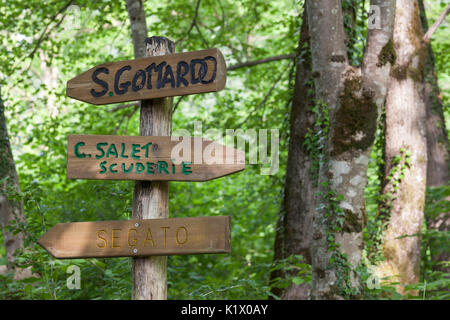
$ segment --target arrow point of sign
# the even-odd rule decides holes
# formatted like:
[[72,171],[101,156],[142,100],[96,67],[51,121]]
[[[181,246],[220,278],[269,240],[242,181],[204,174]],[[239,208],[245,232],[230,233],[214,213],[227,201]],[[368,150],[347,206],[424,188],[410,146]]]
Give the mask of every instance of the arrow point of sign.
[[54,228],[52,228],[43,235],[37,241],[37,242],[42,248],[48,252],[55,258],[59,258],[58,253],[58,251],[54,248],[52,244],[49,240],[49,238],[48,236],[51,231]]
[[217,86],[216,90],[219,91],[220,91],[225,88],[227,76],[226,78],[227,71],[227,67],[226,64],[225,59],[220,50],[216,49],[217,51],[218,64],[219,68],[218,72],[219,74],[223,74],[225,76],[219,77],[219,81],[217,82]]
[[58,223],[52,227],[36,241],[38,244],[47,251],[55,258],[65,258],[64,253],[65,244],[64,233],[69,228],[75,224],[69,223]]

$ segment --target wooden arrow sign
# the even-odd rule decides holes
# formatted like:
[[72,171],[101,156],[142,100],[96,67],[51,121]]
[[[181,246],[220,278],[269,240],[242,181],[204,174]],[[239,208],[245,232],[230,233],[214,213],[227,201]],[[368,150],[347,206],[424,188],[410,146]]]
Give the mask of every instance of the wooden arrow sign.
[[222,90],[226,82],[226,65],[222,54],[217,48],[198,51],[158,56],[125,61],[105,63],[97,66],[81,74],[67,82],[66,95],[75,99],[98,105],[129,101],[202,93]]
[[38,244],[56,258],[77,258],[134,257],[156,255],[176,255],[214,253],[227,253],[231,252],[230,243],[230,224],[231,218],[226,216],[160,219],[115,221],[87,222],[65,223],[57,224],[53,227],[38,240]]
[[143,136],[79,135],[68,135],[68,150],[67,177],[71,179],[124,180],[182,181],[205,181],[217,178],[243,170],[245,166],[245,155],[243,151],[238,150],[224,146],[215,142],[196,137]]

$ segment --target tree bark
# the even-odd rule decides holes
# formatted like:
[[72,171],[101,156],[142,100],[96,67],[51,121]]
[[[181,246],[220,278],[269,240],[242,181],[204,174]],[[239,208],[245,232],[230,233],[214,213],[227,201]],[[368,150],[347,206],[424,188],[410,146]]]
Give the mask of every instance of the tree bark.
[[[274,251],[274,263],[293,255],[302,255],[307,263],[311,263],[310,247],[312,236],[312,218],[314,211],[314,194],[317,189],[317,181],[311,171],[312,162],[305,141],[306,134],[313,131],[314,116],[310,109],[313,104],[313,94],[307,91],[313,90],[311,71],[311,54],[309,44],[309,34],[306,8],[303,15],[298,51],[298,57],[290,120],[290,135],[283,203],[278,221]],[[309,294],[309,285],[305,283],[299,285],[291,284],[287,289],[273,288],[272,292],[283,299],[307,299]],[[286,278],[288,274],[280,269],[271,274],[272,281],[278,278]]]
[[383,191],[389,222],[383,238],[383,251],[385,259],[379,266],[378,277],[393,276],[403,284],[413,284],[419,280],[420,255],[420,236],[422,225],[425,199],[427,156],[426,121],[426,108],[423,88],[425,51],[422,45],[423,34],[417,1],[403,0],[397,0],[396,15],[394,30],[394,43],[396,54],[396,62],[391,74],[386,102],[385,147],[385,177],[383,183]]
[[[24,245],[24,237],[22,232],[15,234],[7,228],[13,223],[19,224],[24,224],[26,220],[25,217],[23,202],[14,199],[14,193],[20,193],[19,183],[11,148],[6,122],[5,111],[5,107],[0,93],[0,225],[4,241],[6,257],[8,261],[8,270],[14,270],[14,256],[17,249],[23,249]],[[18,278],[23,278],[18,274],[23,273],[21,269],[15,269]]]
[[381,10],[381,29],[369,30],[363,65],[361,70],[349,66],[346,51],[341,5],[340,0],[326,1],[307,1],[309,27],[311,38],[312,57],[316,94],[316,104],[321,105],[323,124],[321,128],[323,135],[322,153],[320,161],[318,206],[313,221],[312,260],[312,299],[333,299],[356,298],[360,293],[359,279],[355,271],[360,262],[363,245],[362,238],[365,221],[364,190],[367,183],[367,169],[370,153],[375,136],[379,111],[384,100],[387,78],[392,60],[391,54],[387,54],[394,16],[395,1],[371,1],[371,5],[378,5]]
[[145,56],[145,40],[147,37],[147,30],[145,10],[144,9],[142,0],[126,0],[126,6],[128,13],[129,18],[133,44],[134,50],[134,54],[135,58],[141,58]]
[[[307,9],[311,42],[312,61],[315,80],[316,102],[325,104],[330,116],[330,129],[331,129],[335,112],[339,103],[339,91],[341,84],[341,77],[348,66],[348,60],[346,51],[341,2],[337,0],[328,1],[321,0],[317,1],[307,1]],[[318,198],[318,203],[323,208],[316,211],[313,220],[313,237],[311,249],[312,261],[312,290],[311,295],[313,299],[334,299],[339,297],[339,292],[335,289],[336,277],[336,271],[330,264],[331,255],[328,240],[327,212],[328,200]],[[326,180],[324,164],[322,160],[320,166],[319,181],[321,185],[319,189],[321,194],[328,192],[322,185]],[[331,147],[328,137],[323,136],[325,158]]]
[[250,61],[247,61],[242,63],[238,63],[234,65],[227,67],[227,71],[237,70],[238,69],[242,68],[255,66],[260,64],[269,63],[275,61],[277,61],[287,59],[293,59],[297,56],[294,54],[284,54],[286,55],[281,55],[269,57],[267,58]]
[[[444,117],[442,100],[435,68],[435,60],[431,45],[427,43],[427,54],[425,60],[425,87],[426,119],[427,141],[427,155],[428,159],[427,166],[427,187],[440,187],[447,186],[449,181],[449,153],[450,145],[447,134]],[[450,268],[439,265],[439,262],[450,261],[450,254],[446,248],[442,248],[441,243],[431,240],[429,243],[432,261],[433,261],[433,269],[447,272],[450,272]],[[448,212],[443,212],[435,216],[425,216],[428,230],[438,230],[444,232],[448,232],[450,228],[450,218]],[[425,33],[428,29],[428,23],[423,0],[418,0],[420,10],[422,26]]]

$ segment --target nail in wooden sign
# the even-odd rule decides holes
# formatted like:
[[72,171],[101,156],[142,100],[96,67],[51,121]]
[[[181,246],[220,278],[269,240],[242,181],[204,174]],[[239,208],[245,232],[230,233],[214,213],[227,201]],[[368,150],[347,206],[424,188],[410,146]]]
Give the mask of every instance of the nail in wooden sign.
[[66,95],[75,99],[98,105],[173,96],[178,96],[218,91],[224,88],[226,81],[226,65],[222,54],[217,48],[198,51],[143,58],[133,60],[105,63],[97,66],[81,74],[67,82]]
[[216,216],[212,217],[180,218],[115,221],[61,223],[54,226],[38,240],[39,244],[55,258],[93,258],[116,257],[135,257],[155,255],[174,255],[220,253],[227,253],[231,252],[230,243],[230,226],[231,218],[227,216]]
[[68,144],[67,179],[123,180],[181,181],[205,181],[222,177],[245,169],[245,155],[243,151],[221,145],[215,142],[197,137],[143,136],[80,135],[68,135]]

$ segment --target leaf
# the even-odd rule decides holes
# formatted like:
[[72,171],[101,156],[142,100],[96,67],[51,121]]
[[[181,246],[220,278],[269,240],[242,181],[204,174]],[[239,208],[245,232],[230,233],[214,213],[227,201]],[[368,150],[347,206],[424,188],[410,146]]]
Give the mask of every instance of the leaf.
[[304,283],[304,279],[300,277],[294,277],[293,276],[292,281],[295,285],[299,285],[303,283]]

